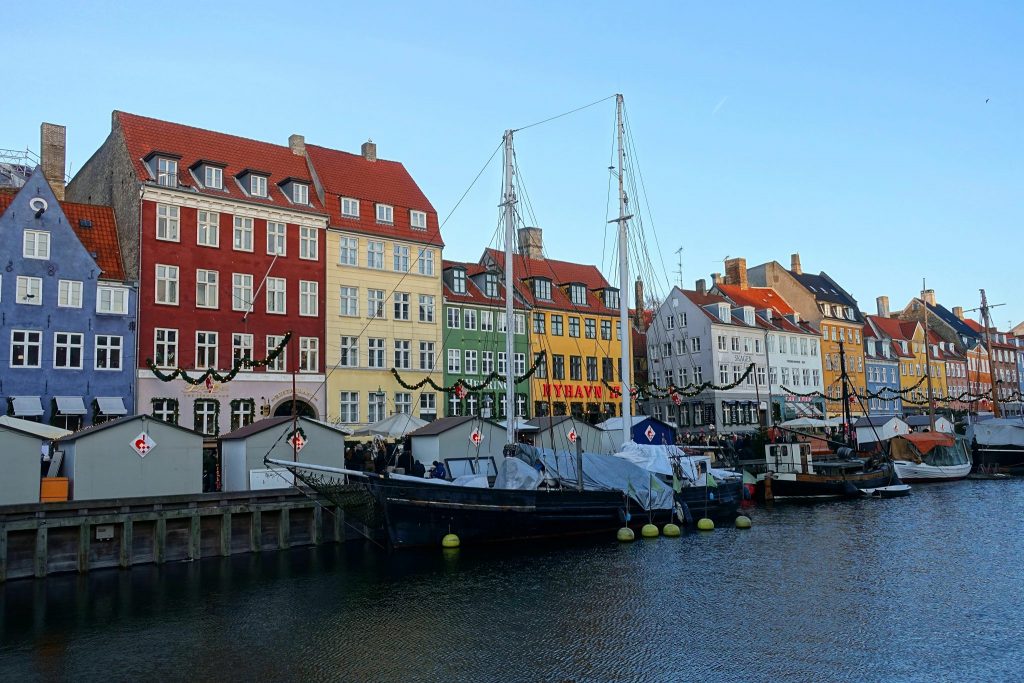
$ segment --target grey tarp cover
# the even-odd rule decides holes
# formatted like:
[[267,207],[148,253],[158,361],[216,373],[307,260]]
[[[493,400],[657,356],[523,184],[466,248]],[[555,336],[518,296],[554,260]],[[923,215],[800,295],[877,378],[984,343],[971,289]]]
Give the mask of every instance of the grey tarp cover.
[[494,485],[494,489],[507,489],[530,490],[537,489],[542,479],[541,473],[521,459],[512,457],[503,459],[498,469]]
[[971,425],[967,434],[968,438],[975,438],[980,446],[1009,446],[1024,447],[1024,422],[1019,418],[1012,419],[1008,418],[996,418]]
[[[672,475],[671,460],[679,463],[683,478],[693,485],[700,486],[706,485],[706,473],[710,471],[715,480],[723,481],[740,478],[739,473],[711,467],[711,458],[703,455],[689,455],[677,446],[669,444],[654,444],[648,445],[631,442],[624,445],[615,456],[629,461],[651,472],[668,476]],[[703,463],[701,467],[697,467],[698,463]]]

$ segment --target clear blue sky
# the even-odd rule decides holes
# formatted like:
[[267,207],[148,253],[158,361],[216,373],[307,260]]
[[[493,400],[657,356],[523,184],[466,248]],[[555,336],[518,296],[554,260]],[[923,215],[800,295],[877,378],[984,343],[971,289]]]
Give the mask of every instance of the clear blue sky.
[[[885,294],[902,307],[926,276],[943,304],[976,307],[979,287],[987,288],[999,327],[1024,319],[1020,290],[1024,219],[1024,47],[1024,2],[549,3],[330,3],[318,8],[306,3],[61,3],[13,3],[4,10],[7,66],[0,122],[0,147],[37,149],[40,120],[68,125],[69,162],[79,167],[109,132],[110,111],[119,109],[284,144],[291,132],[303,133],[310,142],[354,151],[370,136],[381,156],[404,162],[444,218],[498,143],[503,129],[521,126],[618,92],[624,92],[651,211],[662,252],[653,263],[675,270],[674,250],[682,245],[685,283],[719,270],[724,256],[746,256],[749,266],[800,251],[805,270],[827,270],[872,313],[876,296]],[[600,264],[609,258],[603,240],[614,105],[607,103],[517,135],[517,154],[549,256]],[[476,260],[496,226],[501,164],[494,163],[443,230],[448,258]]]

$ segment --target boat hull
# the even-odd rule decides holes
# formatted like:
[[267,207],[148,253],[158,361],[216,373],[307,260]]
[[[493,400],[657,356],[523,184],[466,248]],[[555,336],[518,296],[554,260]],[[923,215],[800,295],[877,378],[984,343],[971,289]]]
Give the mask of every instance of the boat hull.
[[978,446],[974,450],[974,470],[985,472],[1000,472],[1018,475],[1024,475],[1024,450],[1013,446],[993,447]]
[[972,467],[970,462],[957,465],[938,466],[898,460],[894,462],[897,474],[902,481],[911,483],[953,481],[966,478],[970,473]]
[[733,521],[740,513],[740,509],[743,499],[743,483],[738,480],[734,482],[723,482],[714,487],[683,487],[676,495],[677,501],[685,502],[694,520],[706,517],[716,521]]
[[[816,499],[855,498],[863,495],[861,489],[876,488],[897,484],[901,480],[888,467],[867,472],[849,473],[842,477],[820,474],[782,474],[771,478],[771,498],[775,500],[796,499]],[[764,478],[760,478],[757,484],[758,497],[763,500],[767,499],[767,489]]]

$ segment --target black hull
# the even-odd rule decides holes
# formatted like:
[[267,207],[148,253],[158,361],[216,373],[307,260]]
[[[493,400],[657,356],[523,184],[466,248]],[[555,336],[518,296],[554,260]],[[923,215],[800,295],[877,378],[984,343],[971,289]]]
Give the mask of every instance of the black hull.
[[[771,494],[774,499],[853,498],[863,496],[862,489],[878,488],[901,483],[899,477],[887,467],[873,472],[849,474],[844,477],[829,477],[821,475],[810,475],[798,474],[795,479],[782,479],[772,478],[771,483]],[[762,480],[757,483],[757,494],[760,499],[766,500],[766,482]]]
[[627,498],[620,492],[557,490],[507,490],[460,487],[385,479],[370,479],[367,485],[383,510],[388,540],[393,548],[439,547],[444,536],[450,533],[456,534],[464,545],[605,533],[612,534],[624,524]]
[[972,471],[989,472],[998,472],[1024,476],[1024,450],[1011,446],[986,448],[982,446],[974,449]]
[[707,517],[715,521],[733,521],[740,513],[740,509],[743,499],[743,485],[741,481],[720,483],[717,487],[685,487],[676,494],[676,499],[686,503],[694,520]]

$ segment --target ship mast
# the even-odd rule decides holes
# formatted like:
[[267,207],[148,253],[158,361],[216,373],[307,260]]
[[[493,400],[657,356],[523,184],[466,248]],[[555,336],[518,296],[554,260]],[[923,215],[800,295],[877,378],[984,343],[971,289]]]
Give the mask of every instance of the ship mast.
[[[618,169],[619,216],[615,221],[618,225],[619,287],[619,318],[621,345],[620,376],[622,431],[623,444],[632,441],[631,382],[631,360],[630,351],[631,331],[628,314],[629,304],[628,221],[632,216],[627,214],[628,200],[624,187],[624,126],[623,111],[624,101],[622,94],[616,94],[616,122]],[[638,308],[643,303],[638,301],[634,303]]]
[[1000,417],[1000,410],[998,402],[996,386],[996,374],[993,359],[993,353],[990,332],[991,325],[986,293],[984,289],[980,289],[981,299],[980,311],[981,311],[988,357],[989,362],[990,380],[990,387],[993,411],[993,417],[997,418]]
[[928,404],[930,431],[935,432],[935,415],[933,393],[931,370],[930,329],[929,324],[929,310],[926,298],[926,286],[924,278],[922,282],[921,302],[924,307],[925,339],[926,365],[926,371],[928,398]]
[[514,356],[513,271],[513,246],[515,238],[515,210],[516,198],[514,186],[513,130],[509,129],[504,132],[504,155],[505,159],[503,200],[505,231],[505,268],[504,277],[506,330],[506,349],[505,408],[507,444],[515,444],[516,411],[515,406],[515,380],[513,360]]

